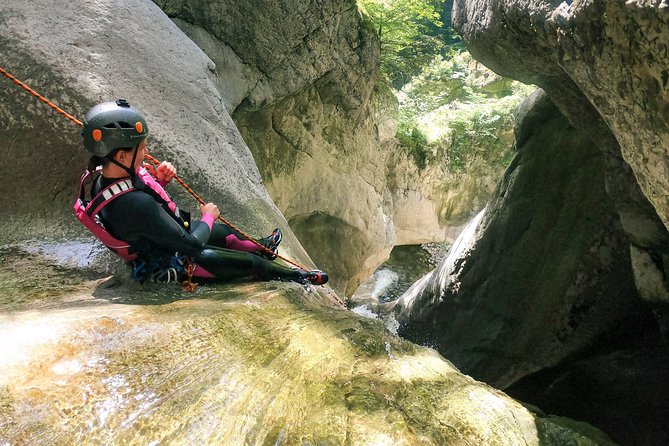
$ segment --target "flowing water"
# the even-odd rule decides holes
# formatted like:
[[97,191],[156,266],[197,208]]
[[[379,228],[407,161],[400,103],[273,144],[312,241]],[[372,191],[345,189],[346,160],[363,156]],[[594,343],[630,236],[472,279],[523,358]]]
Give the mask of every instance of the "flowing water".
[[349,305],[354,312],[364,317],[377,318],[378,314],[375,309],[381,304],[397,300],[416,281],[435,268],[439,261],[448,250],[448,243],[438,244],[396,246],[392,251],[387,261],[377,269],[369,279],[362,283],[351,298]]

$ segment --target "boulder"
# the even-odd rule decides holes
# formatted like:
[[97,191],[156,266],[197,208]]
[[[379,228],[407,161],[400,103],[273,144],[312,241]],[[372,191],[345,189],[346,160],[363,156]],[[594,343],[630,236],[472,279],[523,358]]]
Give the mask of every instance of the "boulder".
[[552,365],[594,346],[604,338],[630,329],[638,318],[647,313],[637,294],[630,265],[629,242],[612,203],[604,189],[604,160],[599,150],[587,135],[574,129],[541,90],[524,102],[519,112],[518,151],[487,208],[455,244],[451,252],[429,276],[416,283],[395,305],[395,313],[401,325],[400,333],[416,341],[433,345],[466,373],[500,387],[506,386],[525,375]]
[[[0,250],[0,254],[14,270],[0,270],[0,284],[20,284],[21,292],[0,293],[0,331],[4,344],[0,352],[0,440],[4,444],[314,444],[323,445],[376,444],[417,445],[479,444],[494,445],[613,445],[603,433],[583,423],[531,412],[505,394],[458,372],[454,366],[433,350],[411,344],[390,334],[380,321],[366,319],[332,306],[327,290],[308,291],[293,283],[258,283],[202,288],[193,296],[161,288],[115,286],[102,277],[82,277],[78,270],[57,268],[34,257]],[[22,279],[36,271],[44,283],[62,284],[62,289],[52,288],[45,300],[44,288]],[[24,298],[18,303],[13,298],[18,293]],[[66,271],[70,281],[61,279]]]
[[[117,1],[71,5],[62,1],[13,2],[0,6],[3,25],[0,31],[0,52],[4,68],[70,113],[81,118],[90,107],[102,101],[124,98],[144,112],[150,129],[149,150],[156,158],[173,160],[183,178],[207,201],[217,202],[227,219],[252,234],[265,234],[280,225],[286,235],[284,252],[305,263],[309,259],[264,188],[252,156],[226,109],[218,88],[213,62],[153,3],[147,0],[131,3]],[[3,192],[0,197],[0,235],[5,242],[31,238],[49,240],[83,236],[84,230],[73,217],[71,210],[79,178],[86,165],[87,156],[82,146],[79,128],[4,78],[0,85],[0,145],[8,149],[0,151],[0,180]],[[198,204],[176,185],[170,189],[184,209]]]
[[[669,137],[668,115],[669,105],[666,56],[669,40],[667,4],[659,1],[604,2],[595,0],[580,2],[505,1],[492,3],[481,0],[467,2],[455,0],[453,10],[453,25],[461,33],[473,55],[498,74],[541,86],[573,125],[589,134],[605,156],[607,192],[614,202],[624,228],[631,240],[635,277],[642,298],[652,303],[664,317],[659,320],[665,333],[669,331],[665,309],[667,301],[669,252],[669,153],[666,148]],[[648,286],[648,277],[653,277],[654,285]]]

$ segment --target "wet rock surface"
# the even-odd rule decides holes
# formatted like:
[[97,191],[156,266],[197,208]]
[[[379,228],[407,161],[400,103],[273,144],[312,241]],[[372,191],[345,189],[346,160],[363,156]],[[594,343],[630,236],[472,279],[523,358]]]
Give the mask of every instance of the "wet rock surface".
[[[38,285],[21,289],[27,300],[20,304],[0,301],[0,333],[4,343],[0,355],[0,441],[12,444],[145,444],[154,442],[176,444],[333,444],[359,444],[442,445],[446,444],[541,445],[578,441],[583,445],[612,444],[604,434],[583,423],[532,413],[503,393],[462,374],[434,351],[410,343],[388,333],[380,322],[365,319],[331,305],[327,293],[285,282],[245,283],[202,287],[192,294],[162,285],[140,287],[102,276],[94,280],[80,280],[76,289],[43,295]],[[26,257],[18,274],[30,272],[41,260]],[[45,272],[34,279],[54,279],[53,273]]]

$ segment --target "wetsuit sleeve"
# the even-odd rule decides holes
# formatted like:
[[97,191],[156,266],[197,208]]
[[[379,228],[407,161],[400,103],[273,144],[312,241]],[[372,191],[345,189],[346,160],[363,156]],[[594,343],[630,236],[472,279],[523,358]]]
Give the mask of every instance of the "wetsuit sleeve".
[[178,252],[188,255],[194,255],[202,250],[212,232],[208,225],[197,225],[191,234],[183,228],[151,197],[145,193],[139,191],[130,193],[119,198],[109,205],[114,207],[105,216],[105,220],[109,220],[110,225],[118,237],[132,244],[146,239],[163,250],[171,252]]

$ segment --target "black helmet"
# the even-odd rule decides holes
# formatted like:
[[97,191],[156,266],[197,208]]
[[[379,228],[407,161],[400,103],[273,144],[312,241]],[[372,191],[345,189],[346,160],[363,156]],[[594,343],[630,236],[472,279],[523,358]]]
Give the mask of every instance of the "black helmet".
[[104,157],[116,149],[121,148],[135,147],[148,136],[148,127],[142,115],[124,99],[119,99],[114,102],[107,102],[96,105],[85,114],[82,133],[85,149],[93,156]]

